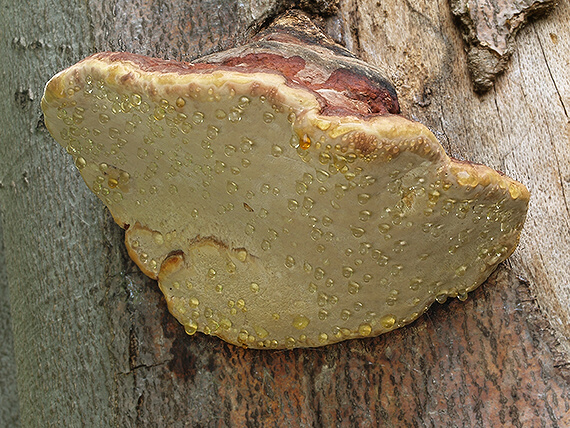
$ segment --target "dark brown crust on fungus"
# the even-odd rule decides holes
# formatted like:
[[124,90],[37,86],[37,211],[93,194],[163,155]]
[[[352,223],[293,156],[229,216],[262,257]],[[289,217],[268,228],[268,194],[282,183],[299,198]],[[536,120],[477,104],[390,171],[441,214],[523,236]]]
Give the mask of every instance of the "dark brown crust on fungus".
[[290,85],[298,85],[316,92],[321,89],[333,90],[344,95],[342,104],[328,99],[320,99],[322,106],[322,113],[328,115],[339,114],[366,117],[376,114],[398,114],[400,110],[394,87],[378,70],[358,59],[350,52],[337,44],[321,32],[304,14],[292,11],[284,15],[274,22],[269,29],[259,34],[252,44],[204,57],[199,62],[217,63],[222,66],[238,65],[254,72],[261,71],[282,74]]
[[[272,27],[259,35],[252,44],[211,55],[197,60],[191,64],[154,58],[123,52],[106,52],[95,54],[93,58],[106,59],[112,62],[130,61],[142,70],[153,73],[176,73],[181,74],[210,72],[216,69],[221,70],[245,72],[265,72],[281,74],[290,86],[312,90],[321,104],[321,113],[325,115],[352,115],[364,118],[379,114],[398,114],[400,110],[395,89],[389,81],[382,77],[378,70],[359,60],[348,51],[323,35],[305,15],[299,13],[291,12],[278,20]],[[325,89],[335,91],[338,95],[331,99],[318,92]],[[323,52],[314,53],[317,48]]]

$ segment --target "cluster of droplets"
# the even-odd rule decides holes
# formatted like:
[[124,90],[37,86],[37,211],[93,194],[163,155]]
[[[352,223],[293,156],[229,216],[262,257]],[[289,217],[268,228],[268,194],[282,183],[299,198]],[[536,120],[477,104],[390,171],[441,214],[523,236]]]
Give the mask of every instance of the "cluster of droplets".
[[[348,166],[358,159],[350,153],[329,153],[341,148],[328,145],[324,147],[324,154],[318,155],[319,163],[316,169],[302,174],[294,183],[295,196],[287,200],[287,210],[293,215],[299,215],[311,224],[309,236],[316,244],[316,253],[323,253],[327,242],[335,246],[335,232],[330,227],[334,222],[332,215],[340,202],[350,191],[356,196],[356,203],[350,204],[358,207],[358,220],[349,226],[351,235],[360,241],[356,250],[346,249],[345,255],[352,258],[354,264],[341,267],[347,294],[356,297],[364,284],[371,283],[375,275],[362,269],[372,261],[378,266],[386,269],[385,274],[376,275],[378,285],[385,287],[386,291],[379,290],[379,294],[384,294],[387,310],[379,316],[371,311],[358,312],[366,305],[358,300],[350,309],[339,304],[339,295],[345,294],[334,285],[338,275],[338,269],[320,266],[318,261],[296,260],[293,254],[284,254],[283,265],[288,269],[302,269],[311,279],[308,288],[310,293],[315,293],[318,309],[317,320],[324,321],[334,318],[337,323],[331,332],[319,332],[318,337],[320,342],[340,339],[356,335],[367,335],[377,329],[390,329],[409,322],[425,310],[429,302],[416,296],[408,300],[407,304],[416,309],[408,319],[399,319],[388,310],[398,302],[399,294],[397,281],[404,268],[405,261],[398,262],[406,257],[404,253],[409,245],[408,241],[396,236],[408,235],[414,224],[405,213],[406,198],[414,200],[424,197],[425,205],[423,216],[422,231],[437,241],[443,236],[450,245],[448,251],[452,256],[459,247],[469,241],[473,228],[468,228],[453,236],[445,235],[445,217],[451,215],[462,221],[471,211],[472,200],[456,201],[450,198],[440,199],[451,186],[448,182],[437,180],[428,186],[425,178],[421,177],[411,186],[403,187],[400,177],[402,173],[396,169],[389,175],[392,180],[386,186],[387,192],[395,196],[397,202],[383,208],[369,202],[374,198],[365,190],[377,181],[373,176],[362,176],[363,168],[357,164],[353,170]],[[408,285],[409,289],[422,295],[421,286],[426,287],[438,302],[444,302],[448,294],[463,300],[467,297],[467,284],[462,289],[439,292],[443,281],[433,281],[428,285],[420,278],[413,278]],[[330,205],[334,210],[318,219],[311,212],[317,201],[321,203],[324,195],[332,196]],[[279,232],[270,228],[271,232],[260,244],[262,251],[270,251],[274,240],[279,236]],[[297,315],[293,323],[294,328],[302,331],[310,324],[312,316]],[[269,183],[262,183],[259,191],[264,194],[280,195],[281,189]],[[351,320],[356,314],[360,322],[357,329],[342,326],[343,322]],[[306,336],[302,335],[298,338],[288,337],[286,341],[287,345],[303,343]],[[467,265],[461,265],[454,269],[455,277],[462,277],[467,271]],[[247,222],[245,231],[249,236],[254,234],[255,226]],[[330,179],[340,172],[345,179],[335,182],[333,187]],[[426,261],[431,255],[426,252],[418,255],[418,261]],[[273,146],[270,152],[275,158],[284,154]],[[319,281],[334,293],[322,291]],[[377,244],[361,240],[365,238],[373,239]],[[353,278],[357,270],[360,274],[358,281]],[[368,231],[368,226],[374,224],[372,231]],[[335,167],[328,166],[331,161]],[[480,220],[475,216],[473,222]],[[326,170],[320,165],[327,165]]]
[[[183,96],[155,101],[142,94],[119,94],[87,75],[83,86],[70,80],[68,95],[82,94],[91,100],[89,110],[72,100],[60,106],[57,117],[66,125],[59,134],[82,173],[90,167],[91,187],[109,206],[124,202],[124,195],[132,191],[136,180],[136,207],[168,200],[177,202],[182,189],[187,197],[185,208],[193,220],[209,221],[214,216],[238,219],[233,230],[237,237],[243,234],[251,245],[238,251],[224,266],[209,266],[202,280],[217,299],[206,301],[195,293],[198,287],[185,280],[174,281],[173,289],[186,291],[185,297],[175,294],[169,305],[191,335],[198,330],[208,333],[234,332],[240,344],[262,347],[301,346],[390,330],[413,320],[434,300],[444,302],[448,295],[464,300],[481,272],[505,258],[509,248],[495,239],[498,230],[506,235],[520,228],[502,200],[492,205],[478,203],[475,186],[470,197],[458,198],[451,180],[422,170],[413,154],[421,154],[421,162],[440,156],[424,138],[397,143],[353,132],[331,138],[327,120],[316,121],[314,131],[284,136],[275,131],[297,124],[295,111],[269,102],[265,95],[218,93],[215,89],[196,86]],[[231,281],[238,281],[238,265],[250,259],[249,252],[277,261],[286,276],[302,284],[314,304],[312,311],[284,317],[276,311],[272,316],[273,325],[239,325],[234,321],[237,314],[251,313],[258,295],[268,286],[259,278],[247,282],[248,296],[227,296]],[[151,256],[144,243],[135,241],[130,244],[148,270],[157,274],[161,259]],[[470,267],[459,253],[474,241],[480,265]],[[292,170],[288,165],[299,158],[302,162],[292,178],[282,179],[278,168]],[[134,153],[143,167],[130,172],[127,153]],[[280,322],[299,332],[278,339]],[[261,174],[261,181],[255,178],[266,165],[260,159],[277,168],[274,174]],[[254,115],[264,128],[261,138],[251,124]],[[370,167],[371,162],[382,162],[387,174]],[[159,235],[157,246],[172,241]],[[397,315],[404,305],[409,317]],[[420,252],[416,240],[427,243]],[[223,311],[213,303],[223,301]],[[434,275],[428,266],[435,263]],[[330,263],[341,258],[343,263]]]

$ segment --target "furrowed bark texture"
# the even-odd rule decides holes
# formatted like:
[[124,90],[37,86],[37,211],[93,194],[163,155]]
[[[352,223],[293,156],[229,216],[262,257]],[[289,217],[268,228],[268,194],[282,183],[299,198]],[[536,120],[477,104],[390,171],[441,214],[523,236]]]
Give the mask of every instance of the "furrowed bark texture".
[[[4,256],[2,234],[2,226],[0,222],[0,426],[13,427],[19,427],[19,408],[16,377],[16,364],[14,356],[12,327],[8,284]],[[0,206],[0,212],[2,212],[1,204]]]
[[10,290],[15,355],[22,427],[79,425],[97,426],[111,420],[110,395],[113,380],[107,375],[113,371],[108,349],[113,337],[107,324],[108,314],[100,307],[106,291],[106,278],[119,268],[120,251],[109,252],[105,249],[112,245],[104,233],[116,233],[113,228],[105,229],[106,216],[90,193],[77,178],[64,153],[53,144],[42,122],[39,104],[46,76],[91,51],[92,39],[89,29],[88,13],[84,3],[44,2],[4,4],[0,16],[2,32],[2,95],[0,173],[6,273]]
[[[477,97],[472,89],[462,40],[446,1],[392,1],[344,0],[337,15],[320,21],[331,35],[365,60],[383,68],[396,85],[404,115],[428,124],[451,155],[496,167],[527,185],[533,194],[521,245],[512,258],[464,303],[454,301],[436,306],[412,325],[380,337],[338,344],[315,350],[247,351],[203,335],[188,336],[169,313],[155,282],[142,275],[125,254],[122,231],[82,181],[71,160],[46,132],[38,105],[44,84],[54,73],[96,51],[123,50],[172,59],[189,59],[245,41],[254,27],[283,6],[279,1],[174,0],[88,1],[39,0],[2,6],[0,48],[2,53],[0,181],[5,270],[10,292],[14,351],[22,426],[395,426],[570,426],[570,395],[568,361],[557,341],[560,333],[569,337],[570,266],[568,197],[570,179],[568,106],[570,99],[570,82],[566,72],[570,58],[570,6],[564,1],[545,19],[520,30],[510,64],[489,93]],[[0,389],[2,401],[15,400],[13,387]]]

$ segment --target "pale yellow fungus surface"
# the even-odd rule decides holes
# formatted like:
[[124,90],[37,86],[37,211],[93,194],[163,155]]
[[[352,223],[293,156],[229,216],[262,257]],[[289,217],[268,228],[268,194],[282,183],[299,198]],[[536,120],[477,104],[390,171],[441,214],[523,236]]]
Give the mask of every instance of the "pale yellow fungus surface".
[[450,159],[427,127],[395,115],[359,117],[322,116],[314,93],[287,85],[282,75],[266,73],[149,71],[130,61],[91,57],[55,76],[48,84],[42,103],[47,127],[57,141],[67,149],[90,189],[107,205],[119,225],[126,228],[126,244],[131,257],[149,277],[157,278],[170,310],[190,335],[199,332],[215,335],[231,343],[253,348],[284,348],[321,346],[347,339],[379,335],[414,321],[435,301],[443,302],[449,296],[463,300],[516,248],[530,196],[523,185],[486,167]]

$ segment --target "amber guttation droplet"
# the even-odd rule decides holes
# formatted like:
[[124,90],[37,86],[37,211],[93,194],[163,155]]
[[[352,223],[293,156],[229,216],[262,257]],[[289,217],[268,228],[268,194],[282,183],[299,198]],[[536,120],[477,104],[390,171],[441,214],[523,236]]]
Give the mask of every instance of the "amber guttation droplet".
[[300,148],[304,150],[305,150],[309,149],[311,145],[311,141],[310,137],[306,134],[304,134],[300,140],[299,143]]

